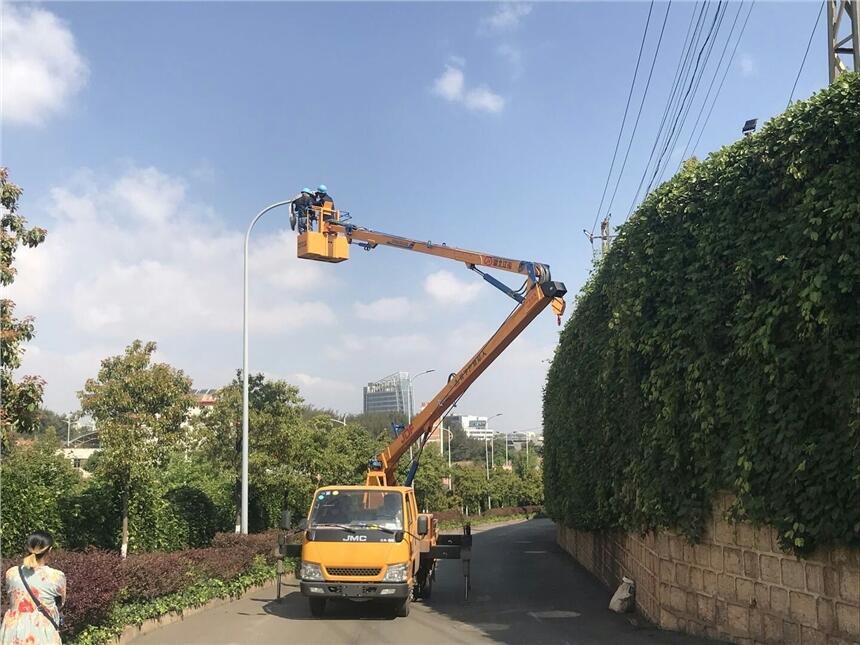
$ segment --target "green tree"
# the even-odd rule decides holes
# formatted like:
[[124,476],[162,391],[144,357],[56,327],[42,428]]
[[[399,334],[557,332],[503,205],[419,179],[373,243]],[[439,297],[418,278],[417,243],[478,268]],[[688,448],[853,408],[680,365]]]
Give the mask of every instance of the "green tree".
[[73,494],[80,486],[81,476],[58,451],[59,443],[55,434],[50,431],[30,445],[20,447],[0,462],[0,497],[3,505],[0,517],[0,534],[5,552],[18,553],[23,552],[26,536],[36,530],[49,530],[61,545],[68,546],[68,536],[62,514],[66,497]]
[[136,340],[121,355],[103,359],[97,379],[89,379],[79,394],[82,410],[93,417],[99,429],[102,451],[99,470],[117,486],[121,501],[121,552],[124,558],[128,551],[130,497],[135,487],[143,487],[151,482],[153,469],[164,464],[169,451],[179,441],[183,423],[193,402],[191,395],[191,381],[182,372],[164,363],[154,363],[152,359],[156,348],[156,343]]
[[506,506],[513,506],[518,504],[522,498],[522,481],[513,471],[498,467],[491,470],[489,484],[489,491],[493,506],[497,507]]
[[468,514],[480,513],[487,505],[487,497],[489,489],[485,468],[473,466],[467,466],[456,464],[452,468],[453,492],[463,503],[463,510]]
[[[451,504],[451,499],[448,493],[448,489],[443,480],[447,478],[448,474],[447,464],[440,455],[434,444],[428,444],[420,455],[419,464],[413,484],[417,504],[420,510],[429,512],[447,510]],[[398,465],[398,482],[404,482],[410,463],[407,455]]]
[[[290,497],[303,499],[313,473],[296,464],[294,457],[300,450],[306,437],[302,434],[304,403],[297,388],[279,380],[267,380],[263,374],[250,374],[249,379],[249,522],[254,528],[265,528],[275,522],[282,509],[290,507]],[[237,372],[236,378],[218,392],[216,404],[205,411],[200,419],[205,429],[201,444],[205,456],[232,476],[237,527],[239,525],[242,401],[242,374]]]
[[[4,297],[0,301],[0,449],[7,449],[10,433],[15,432],[31,433],[37,428],[39,412],[45,382],[37,376],[25,376],[19,381],[15,381],[12,374],[20,367],[24,350],[23,345],[34,337],[33,317],[15,318],[15,302]],[[26,219],[18,213],[18,202],[22,192],[21,188],[8,180],[8,170],[0,166],[0,286],[7,287],[13,283],[16,276],[16,270],[13,264],[18,245],[34,248],[45,240],[46,230],[38,227],[28,228]]]

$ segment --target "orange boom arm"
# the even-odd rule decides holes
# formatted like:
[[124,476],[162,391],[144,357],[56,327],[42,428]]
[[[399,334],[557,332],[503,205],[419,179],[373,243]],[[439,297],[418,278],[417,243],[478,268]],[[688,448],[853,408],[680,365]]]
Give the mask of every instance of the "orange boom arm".
[[[428,436],[434,425],[471,385],[548,304],[552,303],[554,312],[560,317],[564,310],[566,288],[562,282],[552,282],[548,265],[503,257],[405,238],[358,227],[341,220],[341,211],[334,209],[330,201],[325,206],[309,208],[298,238],[298,256],[302,258],[338,263],[349,258],[348,244],[357,244],[370,251],[380,245],[422,253],[462,262],[519,304],[492,336],[462,368],[450,377],[448,383],[414,418],[412,422],[378,455],[370,461],[366,483],[373,485],[394,485],[397,463],[410,447]],[[520,290],[513,290],[480,268],[503,270],[527,276],[525,283]],[[409,476],[414,476],[415,463]]]

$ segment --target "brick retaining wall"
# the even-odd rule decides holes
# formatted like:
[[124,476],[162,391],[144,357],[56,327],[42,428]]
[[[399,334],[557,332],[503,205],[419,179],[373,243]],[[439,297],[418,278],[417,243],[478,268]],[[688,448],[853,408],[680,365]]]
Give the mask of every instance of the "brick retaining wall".
[[715,502],[715,516],[706,528],[700,544],[691,545],[682,537],[669,531],[643,536],[618,532],[589,533],[558,526],[558,543],[586,568],[613,590],[624,575],[635,581],[637,610],[660,627],[744,644],[769,643],[843,645],[860,643],[860,551],[841,548],[819,549],[804,560],[785,554],[778,548],[775,530],[769,527],[755,528],[748,524],[730,524],[721,518],[731,499],[722,495]]

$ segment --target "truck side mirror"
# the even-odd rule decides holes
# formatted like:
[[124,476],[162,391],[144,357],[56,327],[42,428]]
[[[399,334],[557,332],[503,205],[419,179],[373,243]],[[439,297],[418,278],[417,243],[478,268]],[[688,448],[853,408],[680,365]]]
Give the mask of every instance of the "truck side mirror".
[[298,530],[303,531],[307,529],[308,527],[308,522],[306,518],[303,518],[298,522],[297,526]]
[[417,531],[419,535],[426,535],[428,532],[428,520],[427,516],[423,515],[419,515],[417,519]]
[[281,519],[280,528],[284,530],[287,530],[291,528],[291,519],[289,511],[285,510],[282,513]]
[[400,543],[403,541],[404,537],[404,531],[396,531],[394,534],[394,539],[396,543]]

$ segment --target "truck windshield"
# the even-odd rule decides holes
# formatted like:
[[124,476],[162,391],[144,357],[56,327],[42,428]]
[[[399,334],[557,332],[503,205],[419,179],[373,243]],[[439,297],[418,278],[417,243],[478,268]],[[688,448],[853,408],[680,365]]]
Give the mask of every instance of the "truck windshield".
[[391,530],[403,530],[403,495],[398,492],[386,492],[375,490],[322,490],[317,493],[310,515],[309,526],[339,525],[354,528],[371,528],[376,526]]

